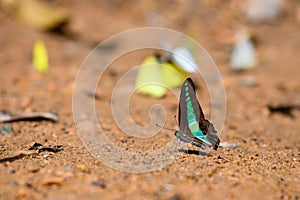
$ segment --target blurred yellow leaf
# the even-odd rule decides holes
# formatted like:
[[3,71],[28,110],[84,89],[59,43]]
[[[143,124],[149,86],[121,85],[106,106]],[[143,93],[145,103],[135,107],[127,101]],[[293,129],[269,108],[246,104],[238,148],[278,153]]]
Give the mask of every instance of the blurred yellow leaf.
[[62,25],[67,23],[69,20],[69,15],[66,10],[56,6],[53,4],[40,0],[0,0],[0,4],[5,11],[11,14],[16,17],[21,21],[28,25],[40,30],[52,30],[58,28]]
[[32,60],[34,68],[38,71],[44,73],[45,73],[48,71],[49,67],[49,63],[47,50],[43,42],[39,40],[34,43],[33,52],[33,60]]
[[148,56],[144,61],[141,66],[137,75],[136,84],[136,88],[140,94],[141,93],[157,98],[161,98],[166,94],[167,90],[165,86],[163,78],[161,73],[160,72],[161,65],[157,58],[154,56]]
[[188,76],[188,74],[182,69],[178,67],[172,63],[163,63],[161,68],[160,69],[164,82],[165,83],[167,87],[172,88],[180,87]]

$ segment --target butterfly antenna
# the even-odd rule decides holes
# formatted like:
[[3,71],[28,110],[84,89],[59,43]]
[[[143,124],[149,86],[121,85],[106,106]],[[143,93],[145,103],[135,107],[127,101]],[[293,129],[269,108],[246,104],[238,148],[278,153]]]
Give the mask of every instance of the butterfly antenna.
[[159,125],[159,124],[156,123],[155,125],[158,127],[162,128],[166,130],[174,131],[178,131],[177,130],[169,128],[164,127]]

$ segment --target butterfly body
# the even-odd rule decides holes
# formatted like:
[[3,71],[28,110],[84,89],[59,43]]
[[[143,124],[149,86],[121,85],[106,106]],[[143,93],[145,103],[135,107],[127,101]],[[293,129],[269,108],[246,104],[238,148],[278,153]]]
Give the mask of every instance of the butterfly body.
[[216,150],[220,142],[212,123],[205,119],[203,112],[199,103],[196,97],[194,84],[190,78],[187,78],[184,82],[181,90],[179,108],[179,130],[175,132],[176,137],[178,137],[181,141],[192,144],[203,149],[210,147]]

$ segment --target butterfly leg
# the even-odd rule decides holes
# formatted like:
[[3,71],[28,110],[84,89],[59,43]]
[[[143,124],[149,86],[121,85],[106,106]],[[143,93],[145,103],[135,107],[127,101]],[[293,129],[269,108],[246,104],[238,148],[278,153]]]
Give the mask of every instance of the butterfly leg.
[[191,144],[190,146],[190,143],[186,143],[186,152],[187,154],[191,153],[190,148]]
[[175,143],[174,147],[175,145],[174,151],[176,158],[180,158],[178,157],[182,154],[180,153],[186,153],[187,149],[186,151],[186,143],[181,141],[178,137],[175,142]]
[[195,151],[195,147],[196,146],[192,145],[192,151],[195,152],[196,150]]
[[180,140],[177,138],[176,138],[174,147],[173,151],[174,149],[174,152],[177,152],[179,148],[179,146]]
[[173,154],[175,158],[176,161],[178,161],[179,153],[180,144],[180,140],[177,138],[176,138],[174,143]]

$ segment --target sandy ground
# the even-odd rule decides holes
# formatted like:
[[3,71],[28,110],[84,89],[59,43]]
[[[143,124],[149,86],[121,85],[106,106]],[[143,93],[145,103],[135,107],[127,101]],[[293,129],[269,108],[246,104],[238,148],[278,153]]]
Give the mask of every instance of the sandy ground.
[[[21,23],[0,10],[0,81],[0,109],[16,113],[56,110],[60,120],[56,123],[45,121],[0,123],[0,127],[12,125],[13,130],[9,135],[0,134],[0,199],[186,199],[300,199],[299,124],[300,110],[291,109],[292,116],[276,112],[270,114],[267,105],[300,105],[300,56],[300,22],[298,17],[300,5],[296,0],[285,3],[283,16],[274,22],[262,24],[252,24],[246,21],[241,12],[239,6],[242,1],[231,1],[225,4],[218,1],[201,1],[193,6],[184,6],[184,1],[164,1],[164,3],[140,1],[58,1],[53,1],[70,12],[71,18],[68,30],[76,35],[74,39],[52,33],[38,31]],[[226,120],[220,137],[221,141],[237,144],[238,148],[220,148],[206,156],[185,153],[181,152],[172,164],[153,172],[136,174],[122,172],[109,168],[92,156],[82,143],[75,128],[72,113],[72,96],[73,86],[77,71],[84,59],[96,44],[112,35],[125,30],[145,26],[159,26],[174,29],[192,36],[203,45],[219,67],[225,86],[227,98],[227,107]],[[108,115],[102,122],[118,145],[125,146],[136,141],[122,133],[110,117],[110,97],[113,85],[131,65],[141,63],[145,56],[137,54],[122,58],[122,62],[116,62],[114,70],[103,75],[103,80],[109,80],[104,91],[98,88],[100,98],[96,102],[96,109]],[[240,25],[247,25],[253,33],[260,62],[255,69],[239,73],[232,72],[229,67],[229,57],[232,47],[230,37]],[[131,115],[136,122],[142,125],[149,124],[147,109],[154,103],[160,103],[166,107],[169,127],[176,128],[173,117],[177,112],[177,99],[169,93],[164,99],[156,100],[135,94]],[[31,63],[32,42],[41,38],[47,46],[51,64],[50,71],[44,75],[34,70]],[[172,131],[162,130],[159,136],[139,141],[140,151],[149,151],[164,144],[175,137]],[[196,92],[205,112],[209,114],[209,100],[202,83]],[[60,147],[58,152],[29,150],[35,143],[39,143],[46,147]],[[257,84],[252,87],[245,85],[242,80],[246,75],[255,77]]]

